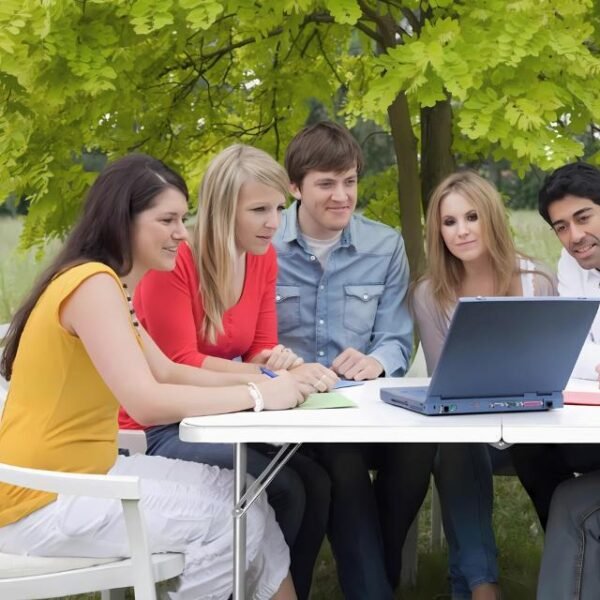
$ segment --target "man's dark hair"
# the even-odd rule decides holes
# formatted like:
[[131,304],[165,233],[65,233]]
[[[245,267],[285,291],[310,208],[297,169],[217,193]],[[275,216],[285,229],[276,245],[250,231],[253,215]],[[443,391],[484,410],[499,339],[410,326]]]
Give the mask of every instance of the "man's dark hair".
[[538,199],[538,210],[541,216],[551,225],[548,208],[553,202],[558,201],[569,195],[588,199],[600,205],[600,169],[587,163],[576,162],[562,166],[547,176],[539,192]]
[[358,174],[363,169],[363,160],[362,151],[358,143],[347,129],[333,122],[323,121],[304,128],[295,136],[287,147],[285,159],[285,166],[291,182],[300,187],[306,174],[312,170],[341,173],[356,166]]

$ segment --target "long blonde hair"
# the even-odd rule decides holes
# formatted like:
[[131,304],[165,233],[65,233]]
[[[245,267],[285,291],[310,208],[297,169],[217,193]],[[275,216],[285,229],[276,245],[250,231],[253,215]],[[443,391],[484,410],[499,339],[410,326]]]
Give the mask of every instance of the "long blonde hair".
[[231,299],[236,255],[235,232],[235,221],[240,189],[246,181],[255,181],[278,190],[285,196],[289,190],[289,179],[283,167],[264,151],[243,144],[235,144],[220,152],[209,164],[202,181],[199,193],[198,213],[192,241],[192,249],[196,262],[204,311],[204,318],[199,332],[209,343],[214,344],[219,334],[223,332],[222,317]]
[[515,272],[519,271],[517,263],[517,252],[510,232],[506,212],[500,194],[492,184],[473,171],[462,171],[450,175],[439,184],[432,194],[428,208],[426,222],[426,250],[428,266],[421,280],[429,280],[433,296],[440,310],[447,314],[456,301],[459,290],[465,275],[464,264],[449,251],[441,235],[441,203],[451,193],[461,194],[476,209],[481,228],[483,241],[489,254],[495,282],[494,295],[501,296],[508,295]]

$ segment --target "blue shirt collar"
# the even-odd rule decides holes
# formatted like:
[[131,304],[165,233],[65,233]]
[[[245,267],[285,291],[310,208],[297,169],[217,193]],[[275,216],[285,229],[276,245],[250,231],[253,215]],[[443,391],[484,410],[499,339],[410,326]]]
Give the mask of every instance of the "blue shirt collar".
[[[286,209],[287,217],[285,227],[281,240],[287,243],[296,241],[304,248],[304,240],[298,226],[298,213],[299,203],[295,201]],[[353,246],[358,250],[360,249],[356,242],[358,240],[357,231],[357,225],[355,215],[352,215],[349,223],[343,230],[340,242],[340,247],[348,247]]]

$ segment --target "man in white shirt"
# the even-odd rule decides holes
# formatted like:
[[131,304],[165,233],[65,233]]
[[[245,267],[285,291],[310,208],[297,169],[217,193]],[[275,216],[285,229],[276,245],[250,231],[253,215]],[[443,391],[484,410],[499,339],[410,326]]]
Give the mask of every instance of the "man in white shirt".
[[[540,520],[547,531],[537,591],[537,600],[591,600],[600,594],[600,569],[597,562],[600,550],[600,444],[557,445],[549,444],[512,446],[511,451],[517,473],[533,501]],[[564,247],[558,266],[560,296],[600,297],[600,170],[592,165],[581,163],[571,163],[558,169],[548,176],[540,190],[538,207],[541,215],[552,227]],[[597,315],[573,373],[575,378],[597,379],[600,371],[600,317]],[[584,474],[575,478],[574,473]]]
[[[581,266],[576,257],[569,253],[565,245],[558,263],[559,295],[569,297],[600,297],[600,256],[596,267],[588,268]],[[594,380],[598,378],[597,368],[600,364],[600,311],[592,324],[589,335],[584,345],[572,374],[576,378]],[[600,229],[600,218],[591,219],[596,222],[592,229]],[[594,203],[595,211],[600,211],[600,206]],[[590,229],[590,223],[586,229]]]
[[[600,170],[590,165],[582,163],[572,163],[558,169],[547,180],[539,194],[539,210],[541,215],[552,227],[564,247],[558,265],[559,291],[560,296],[585,297],[600,297]],[[594,322],[588,339],[585,343],[573,373],[574,377],[588,379],[598,379],[597,368],[600,364],[600,314]]]

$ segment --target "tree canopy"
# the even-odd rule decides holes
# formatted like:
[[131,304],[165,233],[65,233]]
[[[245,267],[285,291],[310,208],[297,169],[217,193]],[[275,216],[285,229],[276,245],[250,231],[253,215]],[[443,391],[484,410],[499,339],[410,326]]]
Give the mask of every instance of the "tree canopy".
[[422,209],[430,190],[459,162],[504,158],[521,173],[533,165],[546,169],[583,155],[581,136],[600,120],[600,12],[594,0],[422,0],[76,0],[2,0],[0,16],[0,198],[27,197],[31,203],[22,242],[26,247],[64,233],[73,221],[93,173],[85,169],[89,154],[114,157],[137,149],[161,158],[180,170],[194,187],[211,155],[236,140],[260,146],[280,159],[289,140],[305,123],[314,99],[323,104],[331,116],[351,125],[370,119],[392,135],[397,165],[390,177],[397,183],[397,206],[413,271],[423,266]]

